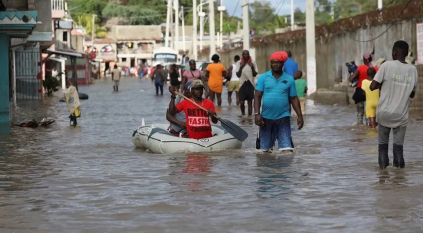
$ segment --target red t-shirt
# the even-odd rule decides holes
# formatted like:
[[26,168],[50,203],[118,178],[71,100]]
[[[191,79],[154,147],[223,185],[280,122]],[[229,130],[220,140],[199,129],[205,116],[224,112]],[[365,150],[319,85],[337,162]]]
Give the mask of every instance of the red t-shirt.
[[[200,109],[196,106],[187,100],[183,100],[175,107],[180,111],[184,111],[186,116],[186,120],[187,130],[189,138],[198,139],[208,138],[212,137],[211,125],[208,113]],[[208,110],[211,110],[215,112],[215,108],[213,102],[205,98],[202,103],[197,103],[201,106]]]
[[[359,75],[358,79],[358,83],[356,87],[360,87],[360,89],[362,85],[362,81],[366,79],[368,79],[367,72],[367,71],[369,67],[366,65],[362,65],[358,66]],[[377,67],[373,67],[376,71],[377,73],[378,69]]]

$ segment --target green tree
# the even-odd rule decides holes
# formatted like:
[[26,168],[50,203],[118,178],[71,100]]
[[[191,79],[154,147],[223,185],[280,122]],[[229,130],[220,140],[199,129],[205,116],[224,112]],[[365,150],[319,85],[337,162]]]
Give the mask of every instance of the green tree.
[[74,16],[75,14],[75,16],[83,14],[96,14],[101,17],[101,13],[104,8],[105,8],[109,1],[107,0],[73,0],[69,2],[69,6],[68,8],[70,9],[75,8],[71,11],[71,15]]
[[[76,23],[84,28],[88,35],[91,35],[92,29],[92,15],[86,14],[82,14],[84,15],[78,15],[74,20]],[[95,30],[96,38],[105,38],[107,35],[107,30],[105,27],[101,27],[100,24],[101,19],[96,18],[95,25]]]
[[255,1],[251,3],[250,4],[250,28],[254,29],[257,35],[268,34],[276,29],[275,22],[278,17],[275,13],[275,9],[274,9],[269,1]]
[[[377,1],[361,0],[338,0],[334,3],[335,19],[351,17],[356,15],[365,13],[370,11],[377,10]],[[384,7],[388,7],[400,4],[409,1],[407,0],[383,0],[383,5]]]
[[294,23],[305,23],[306,17],[305,12],[303,12],[300,8],[296,8],[294,11]]
[[275,28],[285,28],[287,25],[286,26],[285,21],[286,17],[289,17],[287,16],[279,16],[275,17],[275,19],[274,24]]
[[138,5],[136,6],[124,6],[110,3],[102,10],[102,15],[109,18],[116,17],[120,17],[124,18],[128,20],[129,24],[134,25],[156,25],[161,23],[161,17],[156,10],[149,9]]

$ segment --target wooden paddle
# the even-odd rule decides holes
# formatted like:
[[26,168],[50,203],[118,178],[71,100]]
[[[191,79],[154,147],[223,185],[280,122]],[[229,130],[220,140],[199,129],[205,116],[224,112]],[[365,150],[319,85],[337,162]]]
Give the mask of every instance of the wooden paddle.
[[[221,125],[224,129],[238,140],[242,142],[245,141],[248,136],[248,133],[240,127],[232,122],[221,118],[216,115],[214,115],[221,123]],[[207,112],[209,111],[196,103],[182,94],[176,91],[175,92],[176,94],[180,96],[186,100],[190,102],[199,108]]]
[[259,125],[258,129],[256,141],[256,149],[259,150],[260,150],[261,146],[260,141],[260,127]]

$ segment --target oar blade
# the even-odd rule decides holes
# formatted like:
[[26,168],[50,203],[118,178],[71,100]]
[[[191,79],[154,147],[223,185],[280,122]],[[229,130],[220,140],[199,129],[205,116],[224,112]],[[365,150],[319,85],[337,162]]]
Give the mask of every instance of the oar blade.
[[221,123],[221,125],[224,129],[238,140],[242,142],[246,140],[248,137],[248,133],[240,127],[232,122],[228,120],[226,120],[219,118],[219,120]]

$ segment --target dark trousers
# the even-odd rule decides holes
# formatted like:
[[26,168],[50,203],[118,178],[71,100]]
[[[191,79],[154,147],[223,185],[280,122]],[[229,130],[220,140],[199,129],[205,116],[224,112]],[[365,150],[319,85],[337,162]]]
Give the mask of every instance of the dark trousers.
[[159,89],[160,87],[160,92],[162,96],[163,94],[163,85],[161,84],[155,84],[156,90],[156,95],[159,95]]

